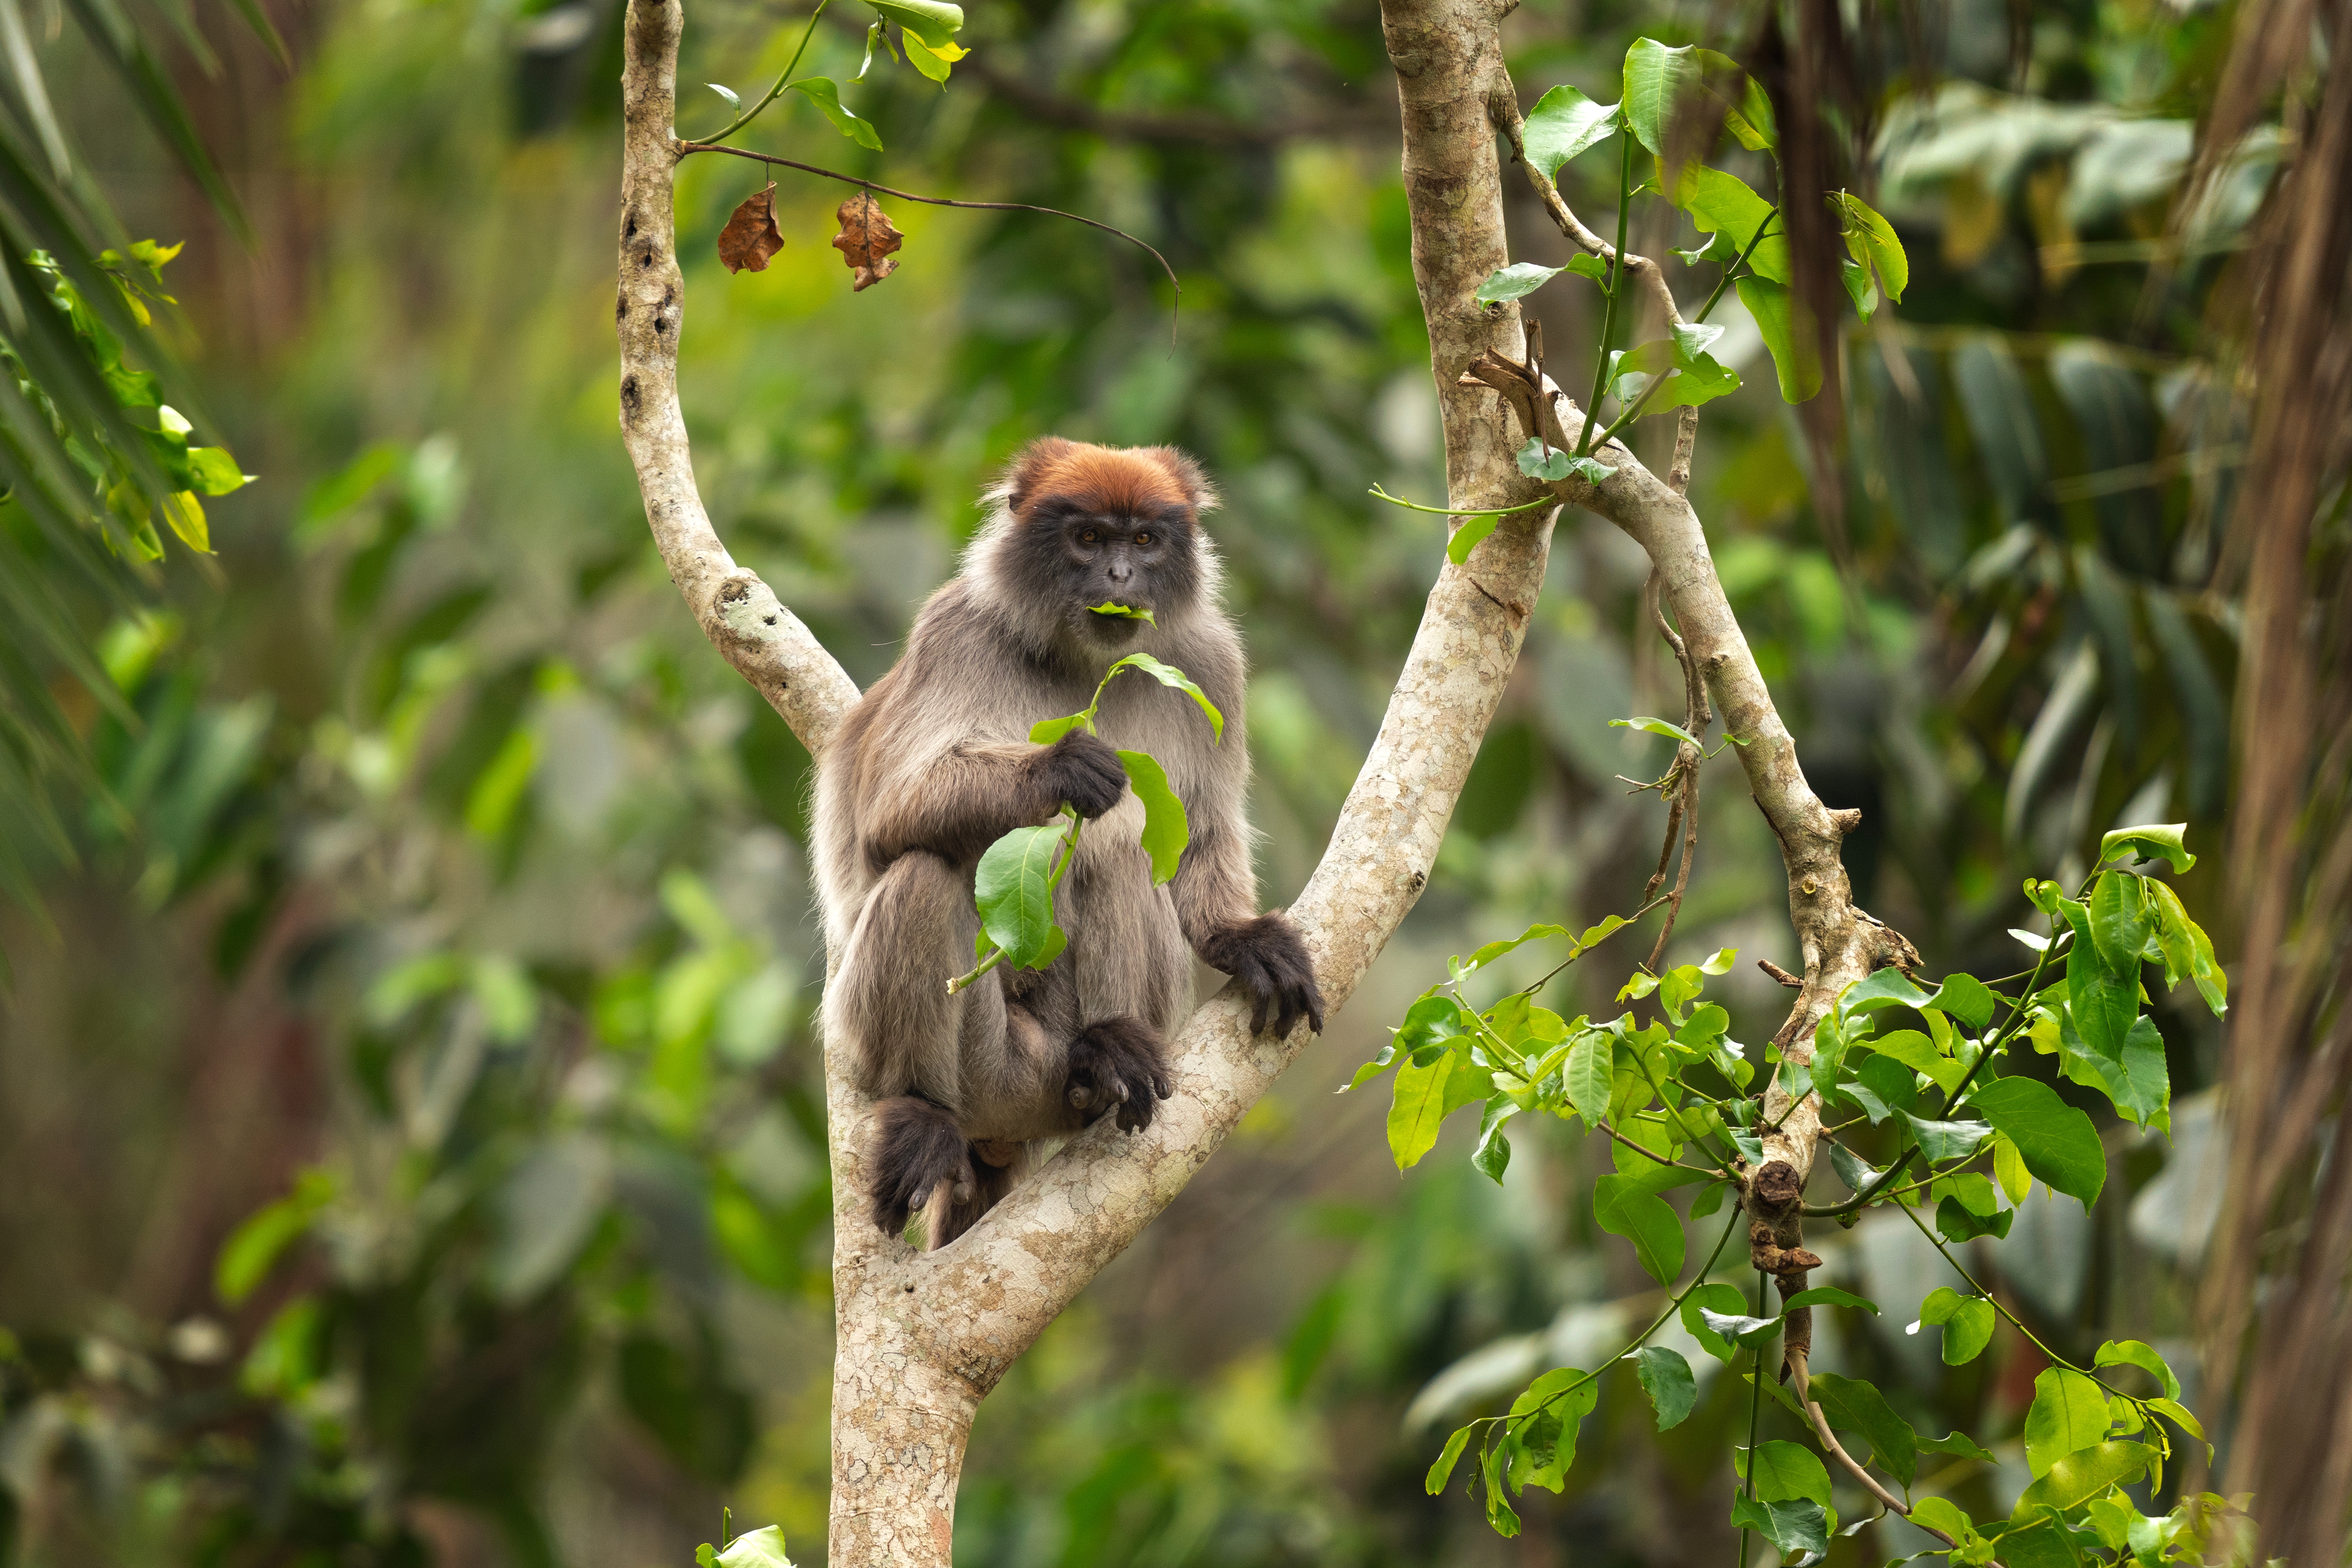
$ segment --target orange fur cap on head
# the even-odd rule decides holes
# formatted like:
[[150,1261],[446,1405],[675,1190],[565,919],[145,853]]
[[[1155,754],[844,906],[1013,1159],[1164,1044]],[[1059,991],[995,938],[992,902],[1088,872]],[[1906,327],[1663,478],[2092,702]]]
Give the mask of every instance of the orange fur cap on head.
[[1173,447],[1110,447],[1047,436],[1032,443],[1014,458],[988,497],[1019,515],[1034,500],[1049,495],[1067,496],[1102,511],[1149,517],[1171,503],[1188,504],[1197,512],[1213,508],[1217,499],[1197,461]]

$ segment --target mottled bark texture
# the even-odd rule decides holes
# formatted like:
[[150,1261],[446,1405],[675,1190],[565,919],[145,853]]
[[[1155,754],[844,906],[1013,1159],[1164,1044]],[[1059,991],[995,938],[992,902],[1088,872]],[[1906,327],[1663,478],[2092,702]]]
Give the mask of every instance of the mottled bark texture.
[[[1172,1045],[1176,1093],[1146,1131],[1128,1137],[1103,1122],[1079,1135],[959,1242],[922,1254],[872,1230],[860,1156],[871,1108],[828,1054],[827,1082],[835,1198],[836,1345],[830,1561],[838,1565],[947,1563],[951,1551],[954,1491],[977,1403],[1079,1289],[1168,1204],[1307,1042],[1248,1034],[1246,1002],[1226,991],[1199,1008]],[[1317,872],[1291,908],[1330,1008],[1342,1005],[1423,889],[1457,795],[1516,661],[1546,565],[1552,514],[1543,510],[1513,520],[1439,576],[1381,727]],[[755,575],[734,565],[710,528],[694,486],[674,378],[683,285],[673,252],[672,180],[679,148],[670,128],[680,10],[675,0],[632,0],[626,25],[625,177],[619,315],[622,426],[666,563],[705,632],[818,755],[856,691],[843,671]],[[1491,104],[1507,91],[1496,36],[1501,0],[1391,5],[1384,21],[1399,66],[1416,271],[1427,312],[1447,444],[1450,503],[1468,509],[1510,505],[1539,495],[1512,465],[1510,436],[1488,394],[1458,384],[1479,356],[1523,353],[1517,309],[1482,310],[1470,294],[1505,258]]]

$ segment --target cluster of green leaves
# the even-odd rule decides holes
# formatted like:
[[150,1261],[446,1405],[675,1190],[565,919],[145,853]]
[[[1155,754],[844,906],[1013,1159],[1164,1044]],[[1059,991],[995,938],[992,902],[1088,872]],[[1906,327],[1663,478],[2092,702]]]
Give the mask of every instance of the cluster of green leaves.
[[731,1510],[722,1510],[721,1542],[715,1548],[708,1542],[697,1546],[693,1558],[698,1568],[793,1568],[786,1554],[784,1536],[780,1526],[770,1525],[738,1535],[731,1534]]
[[[943,0],[865,0],[878,16],[868,26],[863,61],[854,80],[863,80],[878,47],[913,66],[919,73],[944,88],[953,65],[970,53],[952,39],[965,21],[961,7]],[[696,140],[698,145],[716,145],[740,132],[786,90],[798,91],[807,98],[840,133],[869,151],[881,151],[884,143],[871,121],[859,116],[842,101],[840,84],[827,76],[793,77],[830,0],[819,0],[786,67],[765,95],[745,110],[736,90],[717,83],[707,84],[736,111],[735,118],[720,131]]]
[[[982,924],[975,939],[976,967],[949,982],[950,991],[961,991],[1003,960],[1021,969],[1044,970],[1065,950],[1069,935],[1055,920],[1054,895],[1075,857],[1083,820],[1066,804],[1056,822],[1016,828],[999,837],[983,854],[976,869],[975,896]],[[1145,815],[1139,842],[1151,861],[1153,885],[1162,885],[1174,878],[1190,838],[1188,812],[1158,761],[1142,751],[1121,749],[1117,754]],[[1182,670],[1139,651],[1115,661],[1101,679],[1087,708],[1076,713],[1034,723],[1028,737],[1033,743],[1050,746],[1076,730],[1092,734],[1105,690],[1120,673],[1134,668],[1192,698],[1208,720],[1217,741],[1222,742],[1223,713]],[[1150,612],[1108,603],[1091,613],[1150,620]]]
[[[1547,92],[1524,123],[1525,155],[1547,180],[1556,181],[1561,167],[1614,135],[1620,139],[1617,251],[1622,253],[1629,204],[1644,192],[1662,195],[1688,215],[1706,241],[1679,255],[1688,263],[1718,262],[1723,269],[1715,289],[1695,316],[1664,337],[1620,352],[1612,342],[1626,282],[1623,267],[1593,256],[1580,256],[1560,268],[1519,263],[1499,269],[1478,287],[1475,299],[1489,303],[1522,298],[1565,270],[1591,279],[1601,289],[1606,305],[1587,421],[1573,452],[1555,452],[1538,437],[1518,456],[1523,472],[1554,481],[1576,474],[1597,483],[1611,472],[1589,453],[1643,414],[1702,405],[1739,388],[1739,376],[1708,352],[1725,330],[1707,321],[1727,286],[1734,287],[1759,329],[1776,364],[1781,395],[1791,404],[1813,397],[1822,384],[1817,335],[1792,292],[1792,261],[1785,234],[1772,232],[1779,209],[1737,175],[1685,155],[1677,132],[1710,119],[1748,151],[1778,160],[1778,133],[1769,103],[1759,86],[1726,56],[1696,46],[1672,47],[1643,37],[1624,55],[1622,101],[1601,105],[1565,84]],[[1858,198],[1842,191],[1827,197],[1849,253],[1840,260],[1845,285],[1859,313],[1869,317],[1883,295],[1899,300],[1910,273],[1903,247],[1887,221]],[[1596,441],[1593,426],[1603,395],[1614,400],[1618,413]],[[1652,160],[1640,180],[1634,178],[1636,145]]]
[[[2164,1051],[2141,982],[2145,966],[2160,965],[2168,985],[2190,980],[2218,1015],[2227,1002],[2210,942],[2157,870],[2193,865],[2178,824],[2116,830],[2102,844],[2099,871],[2073,900],[2044,880],[2026,889],[2054,924],[2051,938],[2018,933],[2037,956],[2032,970],[1990,983],[1956,973],[1929,992],[1891,968],[1850,985],[1817,1026],[1809,1061],[1765,1050],[1778,1096],[1749,1092],[1758,1074],[1721,1005],[1702,1000],[1707,977],[1727,973],[1737,954],[1630,976],[1617,1000],[1652,1004],[1655,1017],[1564,1018],[1535,1002],[1551,978],[1630,921],[1615,915],[1577,935],[1548,923],[1478,948],[1410,1007],[1391,1040],[1341,1092],[1395,1068],[1387,1137],[1400,1170],[1423,1159],[1454,1110],[1482,1108],[1472,1164],[1500,1184],[1511,1159],[1507,1126],[1529,1114],[1578,1122],[1610,1138],[1614,1170],[1593,1183],[1591,1205],[1597,1227],[1629,1242],[1642,1268],[1673,1293],[1664,1310],[1613,1358],[1632,1366],[1666,1430],[1690,1412],[1695,1380],[1681,1352],[1648,1342],[1677,1315],[1704,1348],[1727,1363],[1751,1352],[1756,1386],[1810,1420],[1762,1359],[1794,1310],[1820,1305],[1878,1311],[1876,1305],[1831,1287],[1800,1291],[1765,1317],[1761,1282],[1752,1313],[1736,1286],[1709,1278],[1738,1223],[1738,1205],[1708,1258],[1685,1279],[1686,1222],[1714,1215],[1763,1161],[1766,1107],[1819,1104],[1832,1166],[1853,1196],[1821,1210],[1849,1225],[1866,1207],[1895,1208],[1969,1279],[1947,1244],[2005,1236],[2035,1182],[2090,1206],[2105,1185],[2107,1157],[2092,1119],[2015,1060],[2021,1045],[2060,1056],[2062,1070],[2137,1125],[2165,1131],[2169,1093]],[[2110,1342],[2081,1368],[2035,1341],[2048,1361],[2026,1428],[2035,1479],[2007,1521],[1979,1525],[1946,1498],[1920,1499],[1913,1515],[1956,1540],[1955,1562],[2074,1565],[2104,1551],[2159,1561],[2189,1515],[2146,1520],[2121,1488],[2160,1477],[2173,1448],[2165,1421],[2203,1440],[2169,1367],[2140,1342]],[[1574,1458],[1577,1422],[1598,1404],[1601,1370],[1555,1369],[1536,1379],[1501,1415],[1475,1418],[1452,1434],[1427,1480],[1440,1493],[1475,1436],[1489,1521],[1506,1535],[1518,1529],[1510,1497],[1531,1484],[1559,1490]],[[1790,1562],[1823,1552],[1838,1526],[1822,1458],[1782,1441],[1738,1456],[1743,1486],[1730,1522],[1765,1534]],[[1989,1458],[1961,1434],[1926,1444],[1866,1381],[1818,1373],[1811,1383],[1830,1424],[1863,1436],[1878,1465],[1908,1491],[1921,1449]],[[1909,1331],[1939,1326],[1946,1363],[1968,1363],[1990,1344],[1998,1317],[2031,1332],[1974,1280],[1969,1294],[1940,1287],[1926,1298]],[[1464,987],[1523,944],[1568,938],[1563,960],[1536,983],[1478,1007]],[[1861,1125],[1891,1133],[1895,1158],[1874,1170],[1833,1138]],[[2160,1392],[2143,1395],[2111,1381],[2122,1366],[2147,1372]],[[1696,1183],[1705,1188],[1680,1214],[1664,1194]]]

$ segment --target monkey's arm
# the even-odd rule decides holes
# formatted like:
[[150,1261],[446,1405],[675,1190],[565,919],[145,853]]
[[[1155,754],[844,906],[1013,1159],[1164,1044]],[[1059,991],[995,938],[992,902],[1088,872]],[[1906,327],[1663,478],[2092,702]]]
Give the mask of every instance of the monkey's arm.
[[1066,801],[1089,820],[1116,805],[1127,781],[1115,750],[1094,735],[1075,731],[1054,744],[960,742],[918,763],[889,768],[893,784],[880,791],[866,817],[866,844],[869,857],[885,864],[912,850],[929,851],[958,866],[972,863],[998,837],[1016,827],[1047,823]]
[[1277,1037],[1287,1037],[1303,1016],[1318,1035],[1324,1026],[1324,1005],[1304,944],[1284,912],[1258,913],[1249,848],[1236,811],[1202,813],[1171,889],[1186,938],[1204,963],[1228,974],[1250,992],[1254,999],[1253,1029],[1263,1033],[1272,1015]]

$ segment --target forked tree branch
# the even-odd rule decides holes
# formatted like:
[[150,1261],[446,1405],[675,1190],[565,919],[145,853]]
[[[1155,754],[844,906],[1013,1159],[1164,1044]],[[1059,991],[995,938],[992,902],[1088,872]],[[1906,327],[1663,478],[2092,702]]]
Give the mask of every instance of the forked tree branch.
[[[872,1108],[827,1053],[827,1085],[835,1205],[836,1344],[831,1560],[842,1563],[946,1564],[951,1546],[954,1492],[976,1405],[1069,1300],[1170,1202],[1307,1042],[1250,1036],[1244,1002],[1223,994],[1198,1010],[1171,1046],[1176,1093],[1145,1132],[1122,1136],[1107,1121],[1080,1135],[954,1245],[925,1255],[871,1230],[861,1156]],[[1443,567],[1377,739],[1313,879],[1291,909],[1331,1009],[1345,1002],[1425,886],[1454,802],[1516,662],[1546,566],[1552,510],[1517,517],[1482,542],[1465,565]],[[818,755],[856,692],[838,666],[754,574],[735,565],[711,529],[695,489],[675,378],[683,285],[674,251],[671,179],[680,150],[670,125],[681,11],[678,0],[632,0],[626,22],[625,173],[620,303],[622,426],[663,555],[703,630]],[[1391,8],[1387,31],[1400,73],[1415,257],[1447,441],[1450,503],[1467,510],[1542,498],[1518,472],[1488,395],[1459,379],[1481,354],[1522,353],[1517,309],[1490,312],[1471,296],[1504,258],[1499,179],[1486,100],[1504,78],[1495,28],[1506,0],[1448,0]]]

